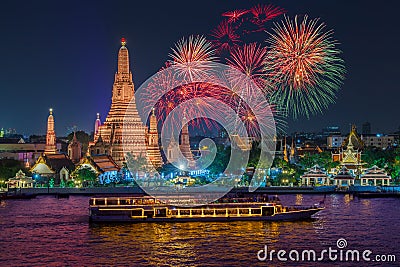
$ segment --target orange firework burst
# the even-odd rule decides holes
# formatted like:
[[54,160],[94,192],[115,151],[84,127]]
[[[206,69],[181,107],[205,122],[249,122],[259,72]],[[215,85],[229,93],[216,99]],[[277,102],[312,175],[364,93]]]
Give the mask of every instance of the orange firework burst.
[[306,15],[300,24],[296,15],[293,21],[286,17],[282,24],[276,24],[270,37],[267,41],[270,46],[266,58],[266,74],[270,82],[275,85],[276,90],[271,97],[275,103],[280,103],[285,110],[296,117],[300,114],[308,116],[320,112],[330,104],[334,102],[335,94],[342,83],[345,71],[343,60],[338,56],[341,52],[336,47],[336,43],[332,38],[332,31],[324,32],[325,25],[322,23],[318,23],[318,19],[308,20]]

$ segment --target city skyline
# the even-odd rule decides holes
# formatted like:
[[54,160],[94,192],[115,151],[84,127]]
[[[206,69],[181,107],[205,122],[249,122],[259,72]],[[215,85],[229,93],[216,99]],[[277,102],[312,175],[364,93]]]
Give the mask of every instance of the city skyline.
[[[120,37],[127,37],[127,47],[131,50],[132,72],[136,88],[163,65],[173,44],[182,37],[192,34],[202,34],[206,36],[218,23],[222,12],[235,8],[247,8],[257,2],[213,4],[214,8],[210,11],[205,4],[195,10],[187,11],[184,6],[177,3],[173,5],[157,3],[162,11],[153,10],[149,3],[131,4],[120,0],[121,6],[103,2],[89,3],[72,2],[60,8],[49,2],[44,1],[39,3],[27,3],[26,7],[42,11],[43,16],[38,17],[28,8],[20,10],[17,4],[9,2],[3,11],[9,11],[1,17],[2,24],[8,26],[3,32],[4,38],[11,41],[1,43],[3,63],[0,82],[3,92],[7,92],[7,100],[3,102],[3,109],[7,111],[0,114],[0,127],[9,128],[16,128],[18,133],[31,134],[44,134],[46,130],[46,119],[49,107],[54,109],[55,123],[57,136],[64,136],[68,128],[76,125],[78,130],[92,131],[97,112],[101,113],[101,119],[104,120],[110,106],[112,82],[117,66],[115,59],[119,46]],[[362,123],[369,121],[372,126],[372,132],[390,132],[397,131],[400,123],[395,119],[393,109],[398,98],[393,74],[398,70],[396,56],[389,52],[398,42],[399,37],[389,33],[395,31],[395,23],[389,23],[394,17],[387,14],[396,10],[398,3],[390,3],[385,6],[384,16],[371,10],[372,1],[365,2],[361,5],[349,3],[343,5],[313,1],[304,4],[269,1],[287,10],[290,17],[296,14],[307,14],[312,18],[319,18],[327,24],[328,29],[334,29],[334,38],[339,41],[347,71],[343,87],[339,90],[335,104],[331,104],[322,115],[311,116],[309,120],[301,116],[297,121],[288,120],[288,133],[296,131],[317,131],[329,125],[339,125],[344,133],[350,129],[350,124],[354,123],[360,128]],[[371,20],[360,22],[357,13],[363,13]],[[131,6],[143,11],[129,15]],[[207,23],[200,23],[203,17],[207,17]],[[113,9],[112,16],[108,11],[109,7]],[[141,22],[147,26],[140,28]],[[338,13],[342,19],[337,21]]]

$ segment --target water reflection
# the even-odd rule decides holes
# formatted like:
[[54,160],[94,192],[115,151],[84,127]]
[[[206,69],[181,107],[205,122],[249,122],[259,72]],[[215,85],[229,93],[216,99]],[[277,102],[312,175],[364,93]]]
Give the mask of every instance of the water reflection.
[[[398,253],[397,237],[394,233],[400,232],[400,204],[399,199],[352,200],[348,195],[328,195],[325,201],[326,209],[318,214],[315,221],[293,222],[245,222],[213,223],[208,222],[113,224],[89,224],[87,214],[88,197],[72,197],[68,200],[61,201],[48,197],[40,197],[31,201],[5,201],[0,204],[0,242],[2,266],[176,266],[267,266],[266,262],[257,262],[256,253],[266,245],[271,249],[316,249],[334,246],[337,238],[346,238],[351,249],[373,248],[378,253]],[[279,197],[284,204],[310,205],[322,201],[323,195],[284,195]]]

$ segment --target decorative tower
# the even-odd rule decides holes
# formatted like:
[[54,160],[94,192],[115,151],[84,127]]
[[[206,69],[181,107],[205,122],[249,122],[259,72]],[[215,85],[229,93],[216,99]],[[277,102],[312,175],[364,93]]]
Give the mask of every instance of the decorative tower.
[[54,129],[54,118],[52,114],[53,111],[51,107],[49,110],[49,114],[47,122],[47,130],[46,139],[45,154],[56,154],[57,151],[56,146],[56,135]]
[[[136,108],[134,92],[134,85],[129,65],[129,55],[125,38],[121,38],[121,47],[118,54],[118,67],[113,86],[111,107],[104,124],[98,127],[98,132],[101,136],[105,145],[109,146],[108,154],[110,155],[120,167],[125,160],[124,149],[135,157],[146,157],[146,137],[147,127],[143,124]],[[123,132],[124,126],[126,130],[123,137]]]
[[150,117],[150,124],[147,141],[147,154],[148,158],[153,165],[153,166],[157,168],[161,167],[163,163],[162,161],[161,154],[159,149],[158,140],[157,119],[155,115],[154,109],[153,107],[152,113]]
[[173,163],[177,162],[179,155],[179,144],[175,139],[173,135],[172,135],[169,143],[167,149],[167,160],[169,163]]
[[290,150],[290,157],[289,159],[292,164],[294,164],[296,161],[296,149],[294,141],[295,138],[292,137],[292,142]]
[[96,142],[98,137],[99,131],[100,125],[101,127],[100,115],[99,113],[95,114],[97,115],[97,118],[95,122],[94,133],[94,142]]
[[74,164],[78,163],[81,159],[82,153],[81,143],[77,140],[75,130],[74,133],[73,138],[71,142],[68,146],[68,155],[71,160]]
[[284,158],[283,157],[284,161],[289,162],[287,150],[286,136],[285,135],[284,142],[283,152]]
[[188,125],[187,120],[185,115],[183,118],[183,127],[181,132],[180,141],[180,148],[181,152],[189,162],[189,166],[194,160],[193,155],[190,148],[189,133],[188,129]]

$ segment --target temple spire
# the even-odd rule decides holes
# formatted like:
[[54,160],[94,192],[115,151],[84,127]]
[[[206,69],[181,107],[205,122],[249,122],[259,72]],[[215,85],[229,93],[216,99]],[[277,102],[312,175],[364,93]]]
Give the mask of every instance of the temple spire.
[[53,110],[51,107],[49,110],[49,114],[47,122],[47,129],[46,140],[45,153],[48,154],[56,154],[56,137],[54,129],[54,123]]
[[147,152],[148,158],[151,162],[156,168],[161,167],[163,163],[161,155],[159,148],[158,141],[158,140],[157,119],[155,115],[155,111],[153,107],[152,112],[152,113],[150,117],[150,121],[147,144]]
[[187,120],[185,115],[184,114],[183,121],[183,128],[182,126],[180,141],[181,141],[180,148],[181,151],[183,155],[189,161],[189,165],[191,165],[192,164],[194,160],[192,152],[190,147],[189,134],[188,125]]
[[95,143],[98,137],[99,132],[99,128],[101,125],[100,114],[98,113],[96,114],[97,118],[95,122],[94,133],[94,141]]
[[118,58],[118,73],[121,74],[128,74],[130,73],[129,66],[129,55],[128,50],[125,45],[126,45],[126,40],[127,39],[123,38],[121,40],[121,47],[119,51]]

